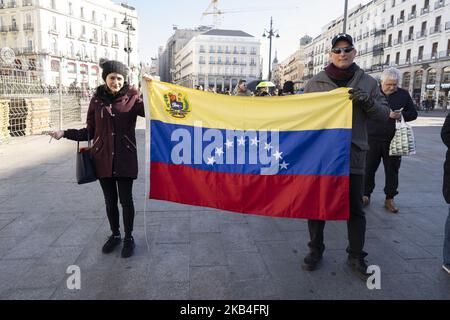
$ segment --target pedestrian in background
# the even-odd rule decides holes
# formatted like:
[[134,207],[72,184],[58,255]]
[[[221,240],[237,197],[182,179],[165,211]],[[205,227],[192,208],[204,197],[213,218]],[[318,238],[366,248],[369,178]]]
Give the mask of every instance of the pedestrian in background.
[[234,94],[232,95],[239,96],[253,96],[253,94],[247,87],[247,85],[246,80],[240,79],[234,91]]
[[[442,140],[447,147],[446,159],[444,163],[443,189],[443,195],[447,203],[450,204],[450,112],[446,118],[443,126],[441,132],[441,136]],[[444,236],[443,253],[443,264],[442,266],[445,271],[450,274],[450,206],[449,211],[445,224]]]
[[112,233],[102,248],[103,253],[111,253],[122,241],[120,230],[118,200],[119,198],[123,211],[123,221],[125,234],[121,256],[126,259],[133,254],[135,246],[134,239],[132,235],[135,212],[132,194],[132,187],[138,173],[138,166],[135,130],[137,116],[144,116],[144,104],[137,90],[124,81],[128,74],[128,68],[119,61],[109,61],[101,60],[100,65],[103,70],[102,75],[105,84],[98,87],[90,103],[87,115],[86,127],[79,130],[74,129],[62,130],[49,133],[52,137],[58,140],[64,137],[70,140],[79,141],[86,141],[93,138],[93,144],[91,150],[94,162],[96,173],[103,191],[108,219]]
[[390,68],[383,71],[381,77],[380,88],[388,102],[390,109],[390,114],[387,122],[382,122],[371,120],[368,121],[368,134],[369,150],[367,156],[363,205],[366,206],[370,204],[370,198],[375,186],[375,175],[382,158],[383,162],[385,175],[385,185],[384,189],[385,197],[384,207],[392,213],[398,213],[398,209],[394,201],[394,197],[398,194],[398,188],[399,182],[398,178],[401,161],[401,156],[389,156],[390,143],[395,134],[396,126],[396,122],[400,121],[402,116],[406,122],[415,120],[418,114],[411,97],[407,91],[398,87],[400,76],[400,71],[394,68]]
[[[348,238],[349,244],[347,248],[348,257],[347,262],[350,267],[360,278],[365,280],[371,275],[367,273],[367,265],[364,259],[368,254],[364,251],[366,224],[365,215],[362,204],[365,158],[368,148],[366,124],[369,118],[385,121],[388,119],[389,111],[386,100],[380,91],[376,80],[367,74],[353,62],[356,55],[352,37],[344,32],[335,36],[331,41],[330,63],[325,69],[308,81],[304,93],[331,91],[339,87],[352,87],[350,98],[353,103],[352,136],[350,158],[350,173],[349,180],[350,216],[347,222]],[[325,250],[324,239],[325,220],[308,220],[308,227],[310,235],[310,240],[308,244],[310,252],[304,259],[303,268],[308,271],[316,270]]]
[[295,94],[294,85],[293,81],[286,81],[283,86],[282,94],[283,96],[287,95],[291,95]]

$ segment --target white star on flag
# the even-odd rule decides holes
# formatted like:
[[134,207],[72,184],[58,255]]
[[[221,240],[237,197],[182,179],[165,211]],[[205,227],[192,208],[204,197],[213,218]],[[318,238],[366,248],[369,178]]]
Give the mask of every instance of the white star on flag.
[[264,149],[270,151],[273,147],[272,148],[271,143],[267,144],[266,142],[265,145]]
[[286,163],[284,160],[283,163],[280,164],[280,169],[287,169],[285,170],[289,169],[287,168],[289,164],[290,163]]
[[245,145],[245,140],[243,136],[241,136],[240,139],[236,140],[238,141],[238,145],[241,146],[241,145]]
[[284,153],[283,152],[279,152],[279,150],[277,150],[273,155],[276,159],[277,160],[284,159],[280,156]]
[[219,157],[220,157],[224,154],[223,149],[224,148],[216,148],[215,150],[215,154]]
[[208,157],[207,165],[208,164],[209,165],[213,165],[216,161],[214,157]]
[[253,145],[257,146],[260,141],[256,138],[258,137],[253,138],[255,139],[251,139],[251,143],[252,147]]
[[228,149],[232,148],[234,144],[234,142],[229,140],[227,140],[227,142],[225,144],[227,148]]

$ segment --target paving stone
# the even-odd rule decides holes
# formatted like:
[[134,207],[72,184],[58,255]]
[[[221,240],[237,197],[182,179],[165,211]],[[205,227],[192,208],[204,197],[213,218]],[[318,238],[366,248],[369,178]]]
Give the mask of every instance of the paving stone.
[[190,244],[190,266],[205,266],[226,265],[226,257],[221,237],[219,233],[191,233]]
[[194,300],[221,300],[230,299],[230,276],[228,268],[224,266],[210,266],[206,267],[190,267],[190,276],[189,299]]

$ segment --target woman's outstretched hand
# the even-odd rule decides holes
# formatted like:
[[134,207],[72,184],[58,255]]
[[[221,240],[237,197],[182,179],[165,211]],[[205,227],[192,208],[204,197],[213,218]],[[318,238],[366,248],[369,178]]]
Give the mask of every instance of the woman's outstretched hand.
[[142,78],[147,81],[150,81],[154,80],[154,77],[148,74],[143,74]]
[[63,136],[64,138],[64,132],[63,130],[59,130],[57,131],[49,132],[48,134],[53,138],[57,140],[60,140]]

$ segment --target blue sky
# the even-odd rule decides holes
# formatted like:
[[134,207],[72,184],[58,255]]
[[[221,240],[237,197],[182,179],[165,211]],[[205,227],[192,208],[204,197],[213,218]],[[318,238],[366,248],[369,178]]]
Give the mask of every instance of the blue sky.
[[[268,58],[269,42],[266,38],[261,37],[265,28],[269,30],[270,18],[273,15],[274,23],[274,29],[278,29],[281,38],[273,39],[273,54],[277,49],[279,60],[282,60],[295,51],[299,39],[306,34],[314,37],[320,34],[322,27],[331,20],[342,14],[344,10],[344,0],[286,0],[278,1],[256,0],[221,0],[218,7],[223,11],[240,11],[235,13],[227,13],[223,15],[221,29],[239,29],[249,33],[261,40],[262,44],[262,53],[265,65]],[[128,4],[136,8],[139,16],[139,53],[142,61],[150,61],[150,57],[156,57],[159,45],[165,45],[167,40],[173,33],[173,24],[181,28],[193,28],[199,25],[212,25],[214,19],[211,15],[202,18],[202,14],[209,5],[210,0],[128,0]],[[367,0],[349,0],[349,8],[361,3],[367,3]]]

